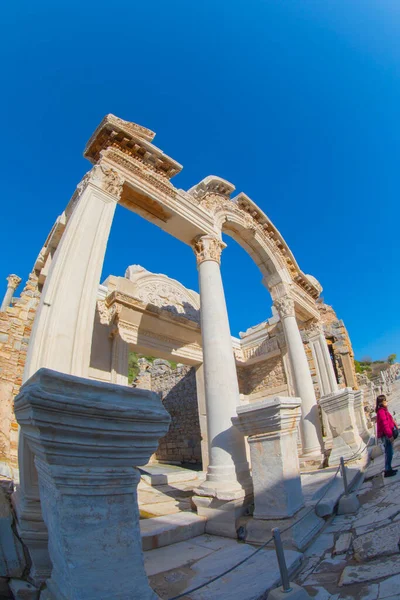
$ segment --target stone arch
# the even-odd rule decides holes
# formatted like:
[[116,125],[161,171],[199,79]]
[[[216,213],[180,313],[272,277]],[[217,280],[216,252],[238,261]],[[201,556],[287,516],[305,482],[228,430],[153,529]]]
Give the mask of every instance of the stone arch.
[[[96,302],[102,267],[115,208],[118,203],[145,218],[191,247],[201,238],[207,257],[202,263],[212,267],[214,275],[219,276],[220,239],[223,231],[235,238],[251,255],[260,267],[274,301],[281,299],[283,317],[294,318],[292,303],[304,311],[305,320],[319,317],[314,303],[319,293],[314,281],[302,273],[282,237],[263,212],[244,193],[230,200],[234,186],[217,177],[209,177],[187,192],[177,188],[170,181],[183,167],[152,144],[154,134],[146,129],[108,114],[89,140],[84,156],[95,165],[79,184],[65,212],[67,223],[50,268],[43,290],[30,341],[24,376],[24,381],[42,367],[82,377],[88,376]],[[21,444],[21,478],[17,508],[18,517],[26,523],[24,536],[29,548],[34,568],[47,575],[50,567],[47,554],[47,543],[37,488],[37,478],[29,448]],[[244,475],[246,467],[243,443],[232,430],[231,417],[236,409],[235,393],[229,394],[229,383],[234,380],[234,359],[231,346],[225,357],[233,366],[224,380],[223,392],[229,401],[228,409],[220,413],[228,434],[234,436],[231,446],[236,458],[226,471],[233,477],[235,472],[234,464],[240,464]],[[294,324],[299,349],[302,345],[300,335]],[[243,484],[238,480],[234,485],[241,489]]]

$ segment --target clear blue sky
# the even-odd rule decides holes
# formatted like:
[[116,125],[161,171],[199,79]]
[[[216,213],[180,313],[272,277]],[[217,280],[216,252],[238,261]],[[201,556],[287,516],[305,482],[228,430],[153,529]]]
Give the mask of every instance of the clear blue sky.
[[[155,143],[185,167],[173,182],[185,190],[211,173],[227,179],[257,202],[283,234],[303,270],[319,278],[324,288],[323,296],[346,322],[358,358],[368,354],[377,359],[400,351],[399,281],[400,7],[398,0],[224,0],[131,2],[127,1],[5,2],[0,43],[2,61],[1,126],[2,208],[0,283],[13,271],[25,280],[55,218],[60,214],[89,164],[81,157],[86,141],[105,114],[110,112],[153,129],[157,134]],[[139,263],[153,271],[166,273],[197,290],[197,272],[191,250],[140,218],[119,208],[114,222],[103,273],[123,274],[127,264]],[[230,240],[223,256],[223,274],[233,335],[270,316],[270,296],[262,286],[260,273],[241,248]]]

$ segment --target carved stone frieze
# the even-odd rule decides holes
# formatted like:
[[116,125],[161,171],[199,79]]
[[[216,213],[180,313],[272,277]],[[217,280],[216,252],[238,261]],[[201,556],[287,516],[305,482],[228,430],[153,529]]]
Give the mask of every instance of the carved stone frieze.
[[171,284],[160,281],[152,281],[140,288],[137,297],[144,302],[163,309],[175,314],[185,317],[199,324],[200,322],[200,309],[195,307],[192,300],[179,289]]
[[124,182],[124,179],[120,176],[118,172],[110,167],[103,165],[99,163],[92,168],[83,178],[78,185],[73,200],[74,204],[77,201],[90,182],[106,192],[114,196],[119,200],[121,196]]
[[168,196],[174,197],[178,194],[176,188],[171,184],[167,178],[154,171],[149,171],[146,166],[133,158],[124,154],[124,153],[115,148],[104,151],[104,155],[111,161],[122,167],[133,174],[134,176],[138,177]]
[[278,312],[281,319],[288,317],[295,317],[294,300],[289,296],[284,296],[274,301],[274,305]]
[[214,261],[220,264],[222,250],[225,248],[225,244],[219,239],[213,236],[209,235],[204,235],[196,239],[193,245],[193,248],[196,256],[197,264],[198,265],[205,261],[209,260]]
[[304,330],[306,335],[308,339],[315,337],[319,336],[317,335],[323,334],[323,326],[321,322],[313,320],[307,324],[306,329]]

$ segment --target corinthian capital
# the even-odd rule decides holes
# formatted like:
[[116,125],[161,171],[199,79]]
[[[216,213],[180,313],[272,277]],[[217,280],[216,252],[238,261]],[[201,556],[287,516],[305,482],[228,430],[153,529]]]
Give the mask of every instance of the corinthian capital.
[[14,289],[12,290],[16,290],[16,289],[21,282],[21,278],[14,274],[11,274],[6,278],[8,282],[8,287]]
[[197,264],[198,266],[203,262],[209,260],[214,261],[220,264],[221,255],[222,251],[226,246],[221,240],[211,235],[206,235],[200,236],[195,240],[193,247],[196,256]]
[[121,196],[124,182],[124,180],[117,171],[105,165],[99,163],[91,169],[77,186],[78,193],[79,197],[90,182],[105,191],[114,196],[119,200]]
[[286,317],[295,316],[294,304],[294,300],[289,296],[284,296],[274,301],[274,305],[278,312],[281,319]]

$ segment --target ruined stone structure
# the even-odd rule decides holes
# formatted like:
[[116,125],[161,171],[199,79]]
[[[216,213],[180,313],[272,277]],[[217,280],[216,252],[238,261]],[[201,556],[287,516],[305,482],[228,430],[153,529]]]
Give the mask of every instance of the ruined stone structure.
[[[19,422],[19,485],[13,500],[17,516],[17,530],[29,553],[31,562],[30,580],[38,584],[47,579],[51,599],[63,600],[62,588],[71,590],[71,598],[82,597],[82,589],[97,595],[95,576],[86,579],[84,564],[90,550],[83,535],[77,538],[72,570],[67,541],[72,532],[71,515],[76,513],[83,529],[96,536],[88,513],[105,510],[111,549],[116,541],[122,513],[110,508],[109,498],[116,487],[122,504],[129,513],[129,539],[139,536],[136,503],[137,467],[148,461],[167,429],[169,420],[154,389],[176,417],[170,436],[172,449],[177,450],[186,425],[179,423],[174,392],[186,378],[195,380],[199,435],[193,433],[192,445],[201,456],[206,475],[192,498],[207,532],[236,537],[236,521],[255,500],[255,521],[291,517],[302,508],[301,492],[293,503],[290,490],[301,490],[299,464],[320,464],[329,449],[336,462],[338,451],[347,458],[353,455],[360,437],[359,399],[353,390],[357,385],[351,365],[352,353],[347,331],[330,308],[320,303],[321,284],[301,270],[283,237],[259,207],[243,192],[233,197],[234,185],[212,175],[186,191],[178,189],[169,180],[183,168],[153,144],[154,132],[108,114],[89,140],[84,156],[94,165],[81,181],[62,215],[58,218],[19,300],[11,301],[16,279],[11,278],[0,319],[0,377],[4,418],[2,465],[14,467],[17,429],[10,405],[22,382],[26,382],[15,403]],[[199,275],[199,295],[178,282],[135,265],[128,268],[125,277],[111,276],[100,286],[101,271],[116,204],[144,217],[192,248]],[[235,338],[231,338],[220,267],[224,249],[223,233],[237,241],[256,263],[273,302],[272,317]],[[141,386],[154,391],[127,388],[129,351],[187,365],[167,390],[155,374],[146,377]],[[141,575],[141,590],[132,589],[132,581],[124,580],[131,598],[154,598],[144,579],[139,546],[127,541],[128,552]],[[123,557],[121,549],[107,555],[96,548],[97,571],[105,563],[117,573]],[[273,489],[283,498],[274,514],[267,509]],[[181,460],[190,459],[182,449]],[[74,580],[73,569],[82,576]],[[103,598],[113,598],[111,590]],[[195,412],[192,399],[189,411]]]

